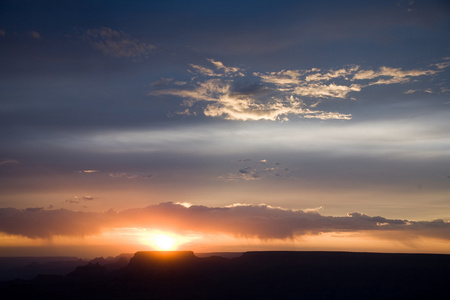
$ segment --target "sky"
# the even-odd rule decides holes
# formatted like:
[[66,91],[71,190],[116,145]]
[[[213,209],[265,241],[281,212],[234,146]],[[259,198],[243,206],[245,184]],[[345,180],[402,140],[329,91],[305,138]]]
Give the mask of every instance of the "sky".
[[198,252],[265,250],[313,250],[429,253],[450,253],[450,2],[431,0],[323,1],[36,1],[4,0],[0,5],[0,256],[33,255],[103,256],[142,250],[192,250]]

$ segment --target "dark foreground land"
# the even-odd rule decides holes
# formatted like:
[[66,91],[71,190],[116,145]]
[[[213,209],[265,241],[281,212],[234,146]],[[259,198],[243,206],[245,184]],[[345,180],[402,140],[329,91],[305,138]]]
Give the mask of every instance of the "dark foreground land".
[[42,275],[30,280],[14,280],[0,283],[0,295],[5,296],[9,299],[348,299],[450,299],[450,255],[414,254],[387,254],[331,252],[246,252],[240,257],[230,259],[216,256],[199,258],[189,251],[176,251],[172,252],[137,252],[125,266],[118,268],[110,268],[97,262],[82,266],[67,275]]

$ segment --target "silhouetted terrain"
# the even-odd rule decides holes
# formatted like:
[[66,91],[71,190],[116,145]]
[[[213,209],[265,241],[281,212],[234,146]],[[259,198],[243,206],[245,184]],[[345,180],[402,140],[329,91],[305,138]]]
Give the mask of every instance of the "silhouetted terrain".
[[2,283],[0,293],[12,296],[16,299],[450,299],[450,255],[414,254],[387,254],[331,252],[246,252],[241,256],[233,259],[216,256],[199,258],[189,251],[158,252],[157,251],[136,252],[126,266],[114,269],[100,264],[101,260],[78,268],[65,276],[59,275],[41,275],[31,280],[16,280]]
[[73,271],[76,267],[85,265],[89,262],[82,260],[76,257],[0,257],[0,281],[10,280],[18,278],[23,279],[30,279],[34,278],[39,274],[54,274],[63,275]]
[[125,253],[118,256],[105,258],[101,257],[89,261],[74,257],[65,257],[61,256],[51,257],[0,257],[0,281],[5,281],[15,279],[31,279],[41,274],[54,275],[65,275],[70,272],[71,272],[77,267],[86,265],[89,263],[97,263],[104,267],[109,271],[125,267],[134,255],[133,253]]

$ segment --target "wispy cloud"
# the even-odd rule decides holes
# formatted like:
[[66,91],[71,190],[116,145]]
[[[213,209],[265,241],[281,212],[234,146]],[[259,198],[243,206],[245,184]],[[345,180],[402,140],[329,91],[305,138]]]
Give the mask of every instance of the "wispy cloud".
[[118,31],[105,27],[104,27],[87,30],[83,36],[84,39],[90,42],[93,47],[98,50],[109,56],[118,58],[123,57],[131,58],[135,61],[139,61],[140,59],[148,57],[151,54],[157,49],[154,45],[144,43],[122,31]]
[[274,164],[269,162],[267,159],[262,159],[253,163],[250,159],[245,159],[243,160],[239,160],[237,161],[240,165],[245,164],[245,167],[240,167],[237,172],[228,173],[227,175],[218,177],[219,180],[228,181],[238,181],[242,180],[247,181],[253,181],[258,180],[272,176],[280,177],[284,177],[288,174],[290,170],[279,163],[278,162]]
[[403,83],[410,82],[412,78],[422,76],[433,75],[440,71],[431,69],[423,70],[418,69],[414,70],[403,70],[399,68],[394,68],[382,66],[378,71],[368,70],[362,70],[357,73],[353,76],[352,80],[370,80],[377,79],[374,81],[369,81],[366,85],[377,85],[386,84]]
[[7,159],[3,160],[0,160],[0,165],[16,164],[17,164],[21,163],[17,160],[11,159]]
[[186,205],[169,202],[143,208],[131,209],[119,212],[109,211],[104,213],[84,212],[65,210],[28,209],[22,210],[11,208],[0,208],[0,231],[9,234],[20,235],[32,238],[50,238],[54,236],[78,236],[98,234],[105,229],[129,227],[138,227],[168,230],[176,232],[223,233],[243,237],[252,237],[262,239],[289,239],[303,235],[311,235],[329,232],[391,232],[399,232],[408,233],[408,238],[422,236],[450,240],[450,223],[442,220],[426,221],[418,221],[390,219],[379,216],[372,217],[358,212],[353,212],[345,216],[336,217],[332,216],[324,216],[318,213],[319,209],[307,210],[294,210],[271,206],[264,204],[258,205],[246,204],[234,205],[226,207],[211,207],[195,205]]
[[[351,66],[338,69],[321,70],[317,68],[306,70],[283,70],[275,72],[257,72],[249,73],[241,67],[229,67],[217,60],[208,59],[210,66],[206,67],[200,65],[190,64],[189,72],[194,76],[190,84],[176,87],[174,86],[163,89],[156,89],[149,94],[154,95],[171,95],[180,97],[185,99],[183,105],[189,108],[193,107],[195,103],[201,102],[203,114],[210,117],[219,117],[230,120],[255,120],[288,121],[290,116],[296,116],[302,118],[312,118],[324,120],[335,119],[348,120],[352,118],[351,114],[321,110],[317,109],[321,102],[330,99],[348,99],[350,94],[358,92],[367,87],[375,85],[386,85],[411,82],[416,77],[433,75],[448,66],[444,64],[436,64],[427,69],[402,70],[401,68],[382,67],[377,70],[362,70],[360,66]],[[189,109],[183,114],[195,115]]]
[[436,67],[440,70],[450,67],[450,57],[445,57],[443,62],[438,63],[431,65]]
[[239,169],[237,172],[233,173],[229,173],[225,176],[221,176],[217,179],[221,180],[228,181],[233,181],[240,180],[249,181],[260,180],[262,177],[259,175],[257,170],[250,167],[244,167],[246,168]]
[[98,198],[90,195],[85,195],[83,196],[75,196],[71,199],[69,199],[65,200],[66,203],[73,204],[78,204],[82,202],[83,201],[92,201],[97,199]]
[[92,173],[96,173],[100,172],[99,170],[91,169],[87,169],[85,170],[81,170],[77,172],[80,173],[89,173],[87,174]]
[[139,178],[150,178],[153,176],[151,175],[145,175],[133,174],[122,172],[117,172],[115,173],[109,173],[109,177],[119,179],[124,179],[133,180]]
[[30,31],[29,34],[30,36],[36,39],[39,39],[41,36],[39,32],[35,31]]
[[173,78],[162,78],[159,80],[151,83],[152,88],[153,87],[163,87],[169,85],[172,81],[173,83]]
[[418,91],[419,90],[411,89],[410,89],[406,91],[405,90],[404,94],[412,94]]

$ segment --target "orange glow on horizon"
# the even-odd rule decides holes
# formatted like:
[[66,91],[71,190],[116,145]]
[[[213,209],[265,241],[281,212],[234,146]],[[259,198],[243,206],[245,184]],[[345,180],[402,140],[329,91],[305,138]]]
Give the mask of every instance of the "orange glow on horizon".
[[[140,251],[162,251],[187,250],[197,252],[231,252],[288,250],[293,251],[336,251],[410,253],[445,253],[450,254],[447,240],[423,237],[411,239],[392,238],[396,232],[376,235],[371,232],[323,233],[319,235],[309,235],[297,236],[293,239],[276,239],[262,240],[257,238],[241,237],[219,233],[212,234],[196,233],[179,233],[146,228],[113,228],[98,235],[65,237],[61,236],[56,236],[51,239],[34,239],[14,235],[0,234],[0,256],[16,256],[20,253],[24,256],[34,254],[40,248],[50,251],[48,255],[70,255],[86,257],[107,256],[113,256],[123,253],[130,253]],[[21,246],[27,252],[17,252]]]

